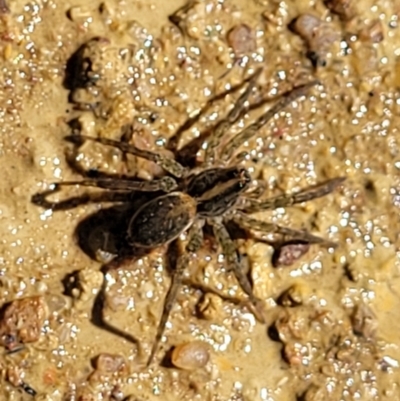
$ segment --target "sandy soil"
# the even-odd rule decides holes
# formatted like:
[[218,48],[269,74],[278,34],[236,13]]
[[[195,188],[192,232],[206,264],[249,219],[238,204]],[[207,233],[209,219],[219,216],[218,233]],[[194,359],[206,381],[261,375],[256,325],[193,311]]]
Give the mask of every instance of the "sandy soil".
[[[34,389],[36,400],[192,400],[239,401],[394,400],[400,398],[399,376],[400,344],[399,220],[400,190],[399,168],[400,6],[394,1],[323,1],[197,0],[168,20],[184,3],[180,1],[40,1],[28,3],[8,0],[8,9],[0,0],[0,84],[0,164],[3,171],[0,192],[0,305],[4,305],[1,322],[0,398],[6,400],[29,400]],[[111,203],[95,203],[57,211],[32,204],[32,195],[50,188],[53,182],[79,179],[78,167],[150,179],[162,173],[154,164],[132,157],[125,158],[119,151],[89,142],[78,148],[63,139],[78,125],[83,134],[119,139],[121,127],[132,122],[135,129],[133,144],[170,154],[165,148],[169,140],[214,97],[223,94],[193,124],[185,126],[178,148],[213,128],[239,98],[239,90],[231,91],[260,67],[264,68],[250,102],[272,99],[297,85],[317,79],[321,82],[279,114],[242,147],[248,154],[243,163],[254,179],[266,182],[265,196],[295,191],[333,177],[344,176],[348,179],[329,196],[293,207],[258,214],[259,218],[311,232],[339,244],[336,249],[315,245],[288,266],[273,267],[271,237],[238,239],[237,243],[249,266],[255,294],[264,301],[268,323],[258,323],[242,301],[246,298],[232,275],[224,267],[223,259],[211,237],[192,259],[154,365],[143,367],[150,351],[169,282],[165,246],[106,275],[103,314],[106,324],[98,325],[97,296],[104,279],[99,267],[113,255],[115,244],[106,241],[112,210],[104,222],[97,213]],[[66,63],[82,44],[92,43],[87,54],[97,75],[89,88],[77,90],[66,82]],[[187,370],[171,367],[168,351],[173,346],[196,340],[208,345],[209,361],[197,369]],[[98,191],[75,186],[64,188],[50,199],[55,201]],[[229,132],[232,136],[272,104],[268,103],[239,120]],[[202,160],[202,150],[192,157]]]

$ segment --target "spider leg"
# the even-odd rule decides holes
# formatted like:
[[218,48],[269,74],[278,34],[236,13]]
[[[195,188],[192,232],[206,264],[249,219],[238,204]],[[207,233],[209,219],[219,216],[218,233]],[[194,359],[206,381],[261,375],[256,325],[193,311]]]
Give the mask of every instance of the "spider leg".
[[262,301],[254,295],[250,282],[239,261],[235,245],[230,236],[224,224],[215,220],[211,220],[208,222],[212,225],[215,237],[221,246],[227,261],[228,268],[231,268],[242,289],[248,297],[250,302],[253,307],[253,311],[259,321],[265,322],[262,312]]
[[169,192],[177,188],[178,186],[175,180],[171,177],[163,177],[163,178],[147,181],[135,181],[127,179],[103,178],[89,178],[78,181],[65,181],[52,184],[56,187],[77,185],[91,187],[97,187],[112,190],[134,191],[153,192],[160,191]]
[[[234,93],[249,83],[247,82],[253,78],[251,77],[238,84],[233,86],[209,99],[203,108],[199,110],[196,114],[189,118],[181,125],[173,136],[168,140],[167,149],[172,151],[175,153],[177,150],[178,144],[184,132],[192,127],[196,123],[199,121],[200,117],[210,110],[211,107],[218,101],[222,100],[229,94]],[[181,150],[188,146],[190,144],[185,144]]]
[[[88,177],[89,178],[93,177],[93,171],[96,173],[96,177],[101,176],[111,177],[111,174],[102,172],[97,170],[86,170],[78,161],[79,157],[79,147],[83,142],[81,134],[80,136],[81,128],[79,127],[77,128],[73,128],[73,134],[66,138],[72,141],[78,146],[75,146],[71,149],[67,149],[66,154],[66,160],[69,166],[77,173],[84,177]],[[121,127],[121,132],[120,141],[125,143],[129,143],[134,133],[134,129],[132,124],[127,124]],[[122,152],[122,160],[127,169],[127,161],[128,163],[127,155],[125,152]]]
[[260,67],[255,73],[251,79],[248,86],[245,91],[240,97],[234,106],[234,108],[229,112],[228,116],[221,120],[217,125],[208,142],[207,149],[205,155],[205,165],[210,167],[213,163],[215,158],[215,151],[220,142],[222,137],[235,121],[244,113],[246,109],[244,106],[255,86],[262,69]]
[[221,159],[226,162],[231,158],[233,153],[245,142],[252,138],[261,128],[279,112],[288,105],[298,98],[306,93],[309,88],[319,83],[318,81],[312,81],[312,82],[296,87],[282,95],[282,97],[275,105],[262,115],[253,123],[233,137],[223,149],[221,153]]
[[112,202],[127,202],[132,200],[132,192],[112,192],[106,191],[98,193],[86,193],[79,196],[73,197],[55,202],[47,200],[47,197],[52,195],[60,191],[60,188],[56,186],[54,190],[49,190],[34,194],[31,199],[32,203],[41,207],[55,211],[72,209],[80,205],[83,205],[91,203]]
[[[122,125],[121,132],[120,141],[128,144],[131,141],[134,134],[134,129],[133,124],[127,124],[123,126]],[[122,160],[127,169],[128,166],[128,158],[126,153],[122,151]]]
[[189,254],[196,252],[201,247],[203,240],[203,234],[201,225],[197,222],[192,225],[192,226],[189,232],[189,240],[185,248],[181,253],[177,261],[177,263],[172,275],[172,280],[164,302],[163,310],[160,321],[158,325],[156,334],[149,358],[147,362],[147,367],[151,364],[157,351],[172,309],[177,297],[178,291],[181,285],[185,268],[188,266],[190,258]]
[[272,223],[261,221],[257,219],[252,218],[241,212],[237,212],[235,216],[234,215],[232,219],[240,226],[244,228],[257,231],[261,231],[267,233],[279,234],[294,240],[304,241],[304,242],[312,244],[321,244],[327,247],[335,247],[338,245],[331,241],[325,240],[325,239],[311,234],[305,231],[292,229],[285,227]]
[[105,138],[85,136],[86,135],[71,135],[66,137],[66,139],[75,142],[82,139],[89,140],[100,143],[104,145],[114,147],[122,151],[122,152],[131,154],[145,159],[153,162],[157,164],[170,174],[178,178],[183,177],[186,173],[186,169],[179,163],[173,159],[162,155],[158,153],[147,150],[140,149],[132,145],[122,141],[117,141]]
[[243,206],[240,208],[246,211],[252,213],[264,210],[272,210],[281,207],[285,207],[322,197],[330,193],[346,179],[345,177],[335,177],[337,178],[329,179],[314,186],[303,189],[298,192],[291,194],[283,194],[268,199],[262,200],[257,199],[243,198]]

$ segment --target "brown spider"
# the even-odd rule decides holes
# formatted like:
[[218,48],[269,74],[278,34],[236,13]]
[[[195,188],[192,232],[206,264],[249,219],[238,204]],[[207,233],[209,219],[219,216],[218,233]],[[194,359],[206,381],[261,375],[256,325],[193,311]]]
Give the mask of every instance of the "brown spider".
[[[163,310],[147,365],[151,363],[156,353],[183,277],[183,272],[189,261],[189,255],[197,251],[202,245],[203,227],[206,223],[213,228],[214,235],[222,249],[228,266],[233,272],[259,320],[263,321],[261,302],[253,293],[251,284],[240,263],[235,245],[226,228],[226,222],[232,221],[244,228],[263,232],[279,234],[292,239],[308,243],[320,243],[331,247],[335,244],[306,232],[283,227],[248,217],[249,213],[289,206],[323,196],[334,190],[345,179],[341,177],[331,179],[293,194],[284,194],[264,200],[245,195],[251,181],[250,173],[245,169],[229,162],[240,146],[251,138],[278,112],[307,91],[316,81],[297,87],[284,95],[272,108],[262,115],[253,123],[237,134],[221,149],[217,152],[219,143],[232,124],[243,114],[247,100],[255,85],[260,70],[250,80],[249,85],[227,116],[216,127],[209,140],[202,169],[187,169],[175,160],[151,151],[140,149],[125,142],[79,135],[79,139],[89,140],[117,148],[123,152],[147,159],[161,166],[169,175],[150,181],[139,181],[132,178],[89,178],[77,181],[55,183],[55,190],[62,186],[77,185],[102,188],[114,191],[135,191],[158,192],[157,196],[143,204],[130,218],[127,233],[127,242],[135,249],[150,249],[179,240],[181,254],[178,258],[176,267],[173,271],[171,284],[165,299]],[[180,235],[187,231],[187,241],[185,247]]]

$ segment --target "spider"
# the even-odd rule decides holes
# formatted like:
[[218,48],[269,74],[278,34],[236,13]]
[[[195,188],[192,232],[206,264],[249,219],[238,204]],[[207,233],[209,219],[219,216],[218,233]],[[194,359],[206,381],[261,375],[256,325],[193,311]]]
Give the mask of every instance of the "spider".
[[[98,137],[79,135],[79,140],[88,140],[116,148],[125,153],[146,159],[159,165],[167,174],[163,177],[147,181],[139,181],[134,178],[87,178],[80,181],[67,181],[53,184],[55,189],[65,186],[77,185],[102,188],[112,191],[134,191],[155,192],[154,197],[146,202],[131,214],[126,235],[127,241],[132,248],[147,250],[178,241],[179,256],[172,274],[171,283],[165,298],[163,309],[147,364],[151,364],[156,354],[182,281],[185,268],[189,263],[190,255],[199,250],[203,242],[203,228],[206,224],[212,227],[213,233],[223,252],[228,270],[232,271],[248,300],[253,312],[260,321],[264,321],[261,302],[254,294],[249,280],[240,263],[240,258],[234,243],[229,234],[226,223],[232,221],[241,227],[261,232],[279,234],[287,238],[308,243],[318,243],[332,248],[335,244],[307,232],[288,228],[255,219],[249,215],[256,212],[289,206],[321,197],[328,194],[344,181],[344,177],[337,177],[292,194],[284,194],[266,199],[257,199],[253,196],[247,195],[251,181],[250,172],[231,160],[242,144],[250,139],[278,112],[305,93],[316,81],[296,87],[284,94],[276,104],[246,128],[237,134],[222,148],[219,144],[231,126],[246,111],[246,103],[255,86],[261,70],[258,70],[250,80],[246,89],[227,116],[218,123],[208,141],[202,166],[191,169],[185,167],[176,160],[148,150],[140,149],[124,141],[119,141]],[[180,236],[186,233],[186,241]]]

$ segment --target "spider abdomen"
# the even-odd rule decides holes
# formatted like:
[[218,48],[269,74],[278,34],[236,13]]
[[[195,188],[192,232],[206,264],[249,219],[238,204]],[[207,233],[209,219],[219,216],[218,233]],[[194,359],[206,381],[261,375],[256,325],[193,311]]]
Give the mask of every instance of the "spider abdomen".
[[184,231],[191,226],[196,215],[196,201],[190,196],[182,192],[175,192],[160,196],[144,204],[134,215],[129,223],[128,232],[128,240],[132,245],[143,248],[154,248],[168,243],[175,239]]

